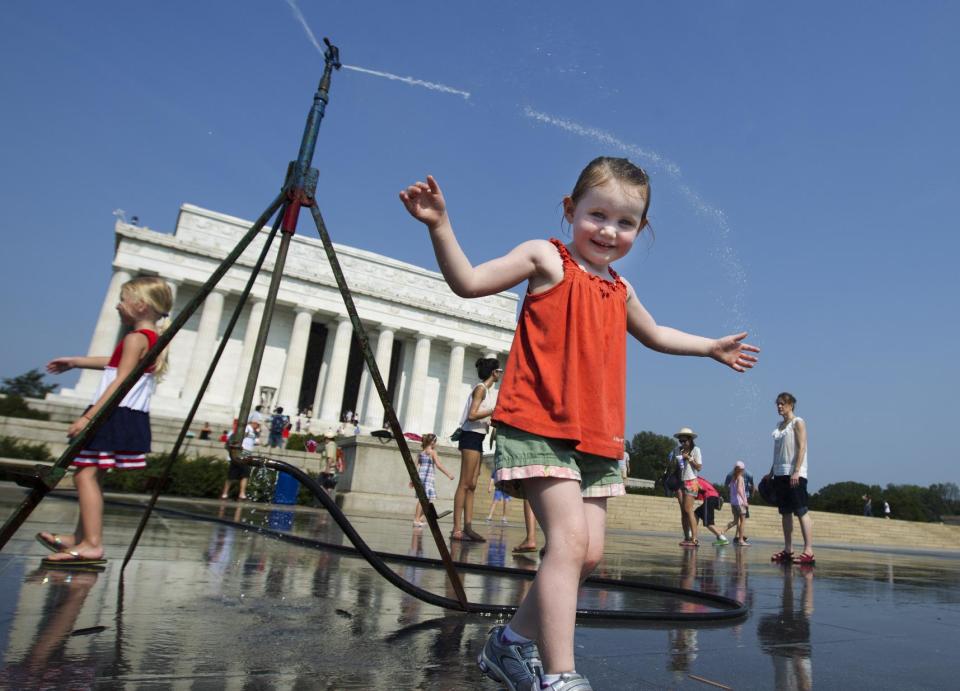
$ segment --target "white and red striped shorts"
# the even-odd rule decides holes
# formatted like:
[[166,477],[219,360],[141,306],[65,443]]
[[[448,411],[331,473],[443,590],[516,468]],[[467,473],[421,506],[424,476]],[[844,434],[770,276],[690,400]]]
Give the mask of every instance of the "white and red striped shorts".
[[104,469],[114,468],[120,470],[146,468],[146,454],[141,452],[104,451],[82,450],[71,464],[76,467],[96,467]]

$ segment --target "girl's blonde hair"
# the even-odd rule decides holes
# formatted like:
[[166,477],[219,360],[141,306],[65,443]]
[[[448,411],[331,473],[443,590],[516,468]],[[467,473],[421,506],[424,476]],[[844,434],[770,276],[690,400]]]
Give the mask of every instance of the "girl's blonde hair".
[[422,448],[426,449],[437,442],[437,435],[433,433],[428,433],[423,435],[421,440]]
[[[121,291],[137,300],[141,301],[155,313],[155,321],[157,321],[157,333],[159,337],[166,329],[170,313],[173,307],[173,293],[169,284],[161,278],[156,276],[139,276],[123,284]],[[167,356],[167,349],[163,349],[154,364],[154,376],[158,381],[166,372],[168,367]]]

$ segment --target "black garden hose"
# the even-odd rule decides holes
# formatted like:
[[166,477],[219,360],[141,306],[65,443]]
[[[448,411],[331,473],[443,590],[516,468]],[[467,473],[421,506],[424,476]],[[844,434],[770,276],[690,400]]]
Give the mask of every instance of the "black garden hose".
[[[333,518],[350,541],[353,547],[295,535],[272,529],[166,507],[156,509],[166,513],[250,530],[286,542],[316,549],[324,549],[349,554],[359,554],[383,577],[402,591],[429,604],[443,608],[473,614],[505,616],[514,613],[516,606],[469,602],[465,609],[459,601],[429,592],[403,578],[389,567],[385,561],[407,563],[442,568],[444,563],[439,559],[375,551],[368,546],[338,506],[316,480],[298,468],[285,462],[263,457],[244,456],[242,462],[287,473],[307,487]],[[716,608],[709,611],[681,612],[672,611],[578,609],[577,613],[580,618],[628,621],[676,622],[712,622],[742,618],[748,614],[748,607],[737,600],[713,593],[629,579],[618,579],[590,576],[583,584],[663,593],[708,603]],[[534,578],[537,572],[524,569],[456,562],[457,568],[467,571]],[[130,502],[110,501],[112,505],[136,506]]]

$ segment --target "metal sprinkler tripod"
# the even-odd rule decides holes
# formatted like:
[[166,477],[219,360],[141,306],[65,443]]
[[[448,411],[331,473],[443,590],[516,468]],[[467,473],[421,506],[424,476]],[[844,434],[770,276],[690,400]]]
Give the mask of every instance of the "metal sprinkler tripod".
[[183,425],[123,561],[122,570],[129,561],[180,451],[204,394],[278,231],[281,235],[264,309],[238,417],[240,422],[229,443],[230,456],[234,461],[249,465],[265,465],[264,460],[243,454],[241,447],[242,427],[249,416],[257,380],[288,251],[303,206],[309,209],[349,315],[357,341],[382,404],[387,424],[397,444],[461,608],[466,611],[469,607],[465,592],[438,524],[436,511],[426,494],[367,337],[366,331],[358,316],[352,297],[315,198],[318,170],[311,166],[320,125],[327,105],[332,71],[340,69],[339,49],[325,37],[325,67],[308,116],[296,161],[290,162],[281,191],[199,290],[87,426],[73,439],[53,466],[38,466],[33,474],[21,478],[18,482],[33,489],[0,529],[0,550],[37,505],[62,479],[70,463],[156,358],[188,320],[272,217],[274,222],[263,248],[222,337],[218,348]]

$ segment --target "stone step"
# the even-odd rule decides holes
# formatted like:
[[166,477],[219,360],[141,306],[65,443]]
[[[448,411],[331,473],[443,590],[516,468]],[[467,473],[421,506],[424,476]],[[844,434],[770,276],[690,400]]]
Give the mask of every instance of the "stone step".
[[[812,511],[815,542],[857,545],[882,546],[956,551],[960,549],[960,526],[883,519]],[[677,502],[674,498],[642,495],[628,495],[608,501],[607,526],[612,530],[664,532],[680,534],[680,517]],[[782,540],[782,521],[774,507],[753,506],[748,524],[748,536],[766,540]],[[486,517],[492,498],[486,483],[478,483],[475,505],[475,521],[479,523]],[[508,503],[507,520],[513,524],[523,524],[522,502],[513,500]],[[724,527],[732,519],[726,503],[717,522]],[[795,538],[799,539],[799,526],[794,529]]]

